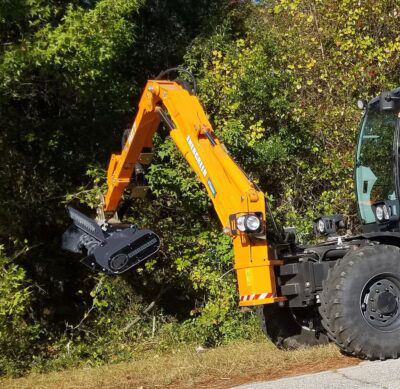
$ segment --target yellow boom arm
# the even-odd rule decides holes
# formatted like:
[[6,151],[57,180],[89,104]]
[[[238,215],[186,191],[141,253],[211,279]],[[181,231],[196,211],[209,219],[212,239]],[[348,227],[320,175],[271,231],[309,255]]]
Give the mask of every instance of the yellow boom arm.
[[152,148],[152,138],[160,123],[160,119],[165,120],[170,128],[170,135],[178,148],[205,187],[226,233],[232,236],[240,297],[240,305],[245,306],[270,303],[287,300],[277,296],[274,271],[274,266],[282,264],[274,256],[273,251],[269,249],[265,238],[255,238],[237,228],[236,221],[238,216],[251,214],[256,215],[261,219],[262,228],[265,232],[265,196],[248,178],[230,156],[224,146],[217,138],[198,99],[179,84],[171,81],[149,80],[140,100],[137,114],[134,123],[121,154],[112,154],[107,177],[108,189],[105,199],[104,210],[108,213],[115,212],[126,188],[129,184],[136,164],[140,159],[143,148]]

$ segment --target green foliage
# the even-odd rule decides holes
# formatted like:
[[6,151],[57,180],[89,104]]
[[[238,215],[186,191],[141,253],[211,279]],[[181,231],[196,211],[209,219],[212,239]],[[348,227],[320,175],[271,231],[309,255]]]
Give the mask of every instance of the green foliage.
[[4,247],[0,245],[0,348],[1,352],[0,361],[0,374],[5,374],[26,371],[26,360],[31,358],[35,348],[35,341],[38,341],[39,330],[38,326],[30,323],[28,319],[29,309],[29,305],[31,301],[31,288],[28,283],[25,271],[4,254]]
[[[152,316],[142,312],[144,308],[140,298],[134,295],[129,284],[123,278],[111,278],[104,276],[99,276],[94,279],[95,285],[90,294],[92,300],[86,311],[79,322],[72,324],[67,322],[64,333],[52,344],[52,349],[50,354],[43,353],[35,358],[32,366],[35,371],[42,372],[61,369],[73,366],[86,365],[95,366],[110,362],[114,363],[132,359],[136,350],[139,338],[145,339],[151,336],[152,330]],[[158,312],[151,312],[158,316]]]

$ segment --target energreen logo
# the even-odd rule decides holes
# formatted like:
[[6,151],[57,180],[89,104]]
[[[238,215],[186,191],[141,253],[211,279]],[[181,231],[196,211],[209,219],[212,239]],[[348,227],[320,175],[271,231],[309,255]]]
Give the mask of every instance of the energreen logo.
[[205,176],[207,175],[207,171],[197,151],[197,150],[192,141],[190,135],[188,135],[186,139],[188,144],[197,163],[204,177]]

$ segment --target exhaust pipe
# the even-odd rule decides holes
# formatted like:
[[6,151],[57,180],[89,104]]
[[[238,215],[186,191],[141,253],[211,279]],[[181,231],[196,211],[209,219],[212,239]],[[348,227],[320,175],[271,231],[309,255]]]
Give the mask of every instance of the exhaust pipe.
[[102,272],[112,275],[119,275],[137,266],[157,253],[160,247],[160,239],[157,234],[147,229],[141,230],[132,225],[122,224],[111,224],[105,223],[101,226],[87,216],[71,207],[66,208],[73,223],[70,226],[64,233],[62,237],[62,249],[75,253],[87,254],[80,262],[95,272]]

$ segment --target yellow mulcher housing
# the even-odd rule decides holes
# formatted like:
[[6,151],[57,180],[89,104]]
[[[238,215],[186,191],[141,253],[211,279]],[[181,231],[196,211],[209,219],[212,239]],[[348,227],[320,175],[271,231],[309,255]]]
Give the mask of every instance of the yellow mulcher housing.
[[[150,164],[153,151],[152,139],[162,120],[169,129],[171,138],[205,187],[223,227],[223,231],[232,238],[241,307],[257,305],[262,327],[276,345],[291,347],[306,344],[321,344],[333,339],[344,351],[368,359],[396,357],[400,354],[400,241],[398,209],[399,174],[394,175],[394,186],[387,198],[374,203],[368,199],[376,180],[368,161],[374,156],[377,166],[382,166],[379,155],[372,156],[373,142],[385,138],[395,139],[393,147],[398,152],[399,125],[397,100],[400,91],[388,92],[366,104],[358,151],[357,182],[362,211],[376,224],[367,223],[364,234],[352,237],[338,235],[337,230],[343,223],[339,215],[317,219],[315,230],[319,235],[331,235],[331,240],[314,246],[298,246],[294,231],[286,231],[285,239],[274,249],[267,240],[265,195],[248,178],[217,138],[195,93],[185,81],[157,79],[148,81],[144,89],[133,125],[126,133],[121,154],[113,154],[109,165],[107,179],[108,188],[103,205],[104,219],[96,222],[72,208],[68,209],[73,223],[63,236],[63,247],[73,252],[86,253],[83,263],[93,270],[114,274],[120,274],[136,266],[157,252],[160,246],[160,239],[154,232],[112,222],[125,191],[129,186],[136,197],[142,193],[143,185],[135,185],[135,177],[143,173],[143,165]],[[183,69],[171,69],[161,74],[162,79],[169,72]]]

